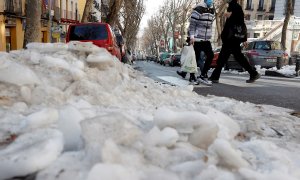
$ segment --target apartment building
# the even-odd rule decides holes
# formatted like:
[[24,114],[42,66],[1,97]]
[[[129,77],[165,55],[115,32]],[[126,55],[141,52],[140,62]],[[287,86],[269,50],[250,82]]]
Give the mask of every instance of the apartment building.
[[[274,17],[274,19],[283,19],[285,16],[286,4],[287,0],[276,0],[276,5],[275,9],[276,9]],[[293,9],[292,15],[294,15],[296,17],[300,17],[300,1],[298,0],[293,0],[293,5],[292,3]]]
[[[64,42],[64,40],[68,25],[70,24],[79,22],[82,15],[78,10],[78,0],[42,0],[42,4],[41,9],[42,9],[41,22],[41,33],[40,42]],[[0,0],[0,51],[7,51],[21,49],[23,48],[24,34],[25,27],[26,23],[25,4],[25,0]],[[49,17],[50,13],[52,15],[50,19]]]
[[244,0],[244,4],[241,6],[244,8],[245,18],[247,20],[272,20],[274,19],[274,15],[275,9],[276,0]]
[[25,25],[25,13],[24,9],[25,5],[25,0],[1,0],[0,3],[0,51],[12,50],[21,49],[23,46],[24,33]]

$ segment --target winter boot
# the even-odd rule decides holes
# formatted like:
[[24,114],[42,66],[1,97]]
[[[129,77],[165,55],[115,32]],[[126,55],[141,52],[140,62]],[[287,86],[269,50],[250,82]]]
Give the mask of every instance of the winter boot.
[[195,73],[190,73],[190,76],[189,81],[194,85],[198,85],[199,83],[196,78]]
[[247,82],[245,83],[253,83],[254,82],[261,77],[259,73],[257,71],[254,75],[250,75],[250,79],[245,81]]
[[184,80],[185,78],[187,73],[182,71],[177,71],[178,76],[179,74]]

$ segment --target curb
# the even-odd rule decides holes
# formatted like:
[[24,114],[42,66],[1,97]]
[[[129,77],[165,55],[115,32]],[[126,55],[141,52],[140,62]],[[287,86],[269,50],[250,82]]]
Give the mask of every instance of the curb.
[[282,74],[276,71],[274,71],[266,70],[265,72],[265,76],[271,76],[280,77],[289,78],[293,78],[297,76],[293,75],[290,75]]

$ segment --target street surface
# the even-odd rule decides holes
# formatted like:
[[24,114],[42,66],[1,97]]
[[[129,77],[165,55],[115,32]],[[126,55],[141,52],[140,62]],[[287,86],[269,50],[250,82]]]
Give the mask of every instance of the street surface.
[[[263,76],[256,82],[252,84],[249,84],[245,82],[250,76],[247,74],[238,74],[222,73],[219,84],[214,84],[211,87],[203,85],[195,86],[194,91],[199,94],[205,96],[209,95],[222,96],[226,97],[231,98],[245,102],[249,102],[257,104],[265,104],[288,108],[300,113],[300,78],[285,78],[279,77]],[[184,80],[176,74],[176,70],[180,69],[179,67],[175,67],[163,66],[159,64],[153,62],[141,61],[137,61],[133,68],[143,72],[147,76],[157,81],[163,82],[178,86],[188,86],[188,79],[189,75],[187,75],[186,80]]]

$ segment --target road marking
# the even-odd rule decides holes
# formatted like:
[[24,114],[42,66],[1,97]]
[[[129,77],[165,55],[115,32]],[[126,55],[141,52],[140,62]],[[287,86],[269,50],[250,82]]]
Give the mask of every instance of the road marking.
[[170,83],[170,84],[182,87],[188,86],[189,85],[189,81],[181,79],[182,78],[178,78],[173,76],[157,76],[157,78],[158,78]]
[[248,83],[244,82],[248,79],[248,77],[234,76],[221,76],[220,81],[220,83],[228,84],[233,83],[230,85],[235,85],[245,87],[247,87],[252,86],[250,87],[257,86],[270,86],[268,87],[275,86],[280,86],[284,85],[287,86],[300,87],[300,85],[299,80],[291,81],[290,80],[292,79],[289,79],[289,81],[284,81],[284,79],[274,79],[268,78],[265,76],[264,76],[259,79],[254,83]]
[[[157,76],[157,78],[161,79],[173,85],[175,85],[181,87],[185,87],[190,85],[190,82],[188,80],[184,80],[184,79],[172,76]],[[200,83],[199,85],[192,85],[195,87],[212,87],[204,84],[202,84]]]
[[[220,84],[224,84],[233,86],[242,87],[265,87],[280,86],[284,85],[285,86],[289,86],[300,87],[300,83],[296,81],[295,82],[279,80],[271,79],[265,79],[261,78],[259,79],[254,83],[246,83],[246,81],[248,78],[249,77],[239,76],[228,76],[224,75],[226,76],[221,76],[220,80]],[[175,85],[181,87],[185,87],[190,85],[188,80],[184,80],[184,79],[172,76],[158,76],[156,77],[173,85]],[[209,87],[209,86],[202,84],[198,85],[194,85],[194,87]]]

